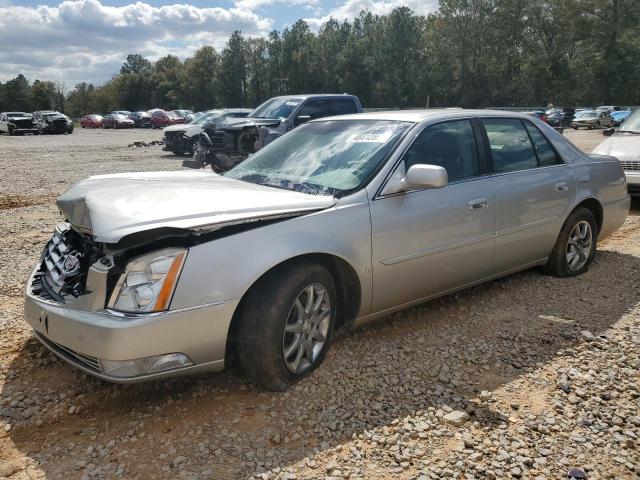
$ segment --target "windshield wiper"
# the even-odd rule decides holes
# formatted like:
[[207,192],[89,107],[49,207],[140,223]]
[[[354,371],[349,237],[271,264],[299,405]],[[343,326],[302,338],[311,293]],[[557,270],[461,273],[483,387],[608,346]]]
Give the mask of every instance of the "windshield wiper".
[[628,130],[617,130],[616,133],[629,133],[633,134],[640,135],[640,131]]

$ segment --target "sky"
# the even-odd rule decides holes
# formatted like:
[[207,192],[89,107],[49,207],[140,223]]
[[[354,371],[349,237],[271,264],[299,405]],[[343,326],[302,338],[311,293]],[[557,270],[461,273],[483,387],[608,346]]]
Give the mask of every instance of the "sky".
[[365,9],[384,15],[397,6],[408,6],[418,13],[426,14],[437,10],[438,0],[141,0],[134,2],[119,0],[0,0],[0,81],[5,81],[22,73],[31,81],[36,79],[63,81],[69,90],[81,80],[99,85],[110,79],[120,68],[128,53],[139,53],[152,60],[170,53],[183,59],[192,55],[201,45],[212,45],[220,51],[232,32],[238,29],[248,36],[265,36],[273,29],[281,30],[301,18],[307,20],[312,30],[317,30],[323,22],[332,17],[340,20],[351,19]]

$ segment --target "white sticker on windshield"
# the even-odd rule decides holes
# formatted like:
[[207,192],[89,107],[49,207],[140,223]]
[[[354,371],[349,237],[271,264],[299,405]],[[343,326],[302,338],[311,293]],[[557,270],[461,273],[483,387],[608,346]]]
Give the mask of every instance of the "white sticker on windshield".
[[384,143],[388,141],[392,134],[391,130],[383,133],[356,134],[353,135],[346,141],[354,143]]

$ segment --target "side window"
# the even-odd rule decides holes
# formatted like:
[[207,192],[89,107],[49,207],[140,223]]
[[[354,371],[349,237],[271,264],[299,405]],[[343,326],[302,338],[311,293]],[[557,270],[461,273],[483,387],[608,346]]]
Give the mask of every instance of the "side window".
[[538,166],[537,157],[528,135],[522,123],[519,119],[483,119],[482,121],[488,136],[495,171],[499,173],[510,172],[535,168]]
[[478,152],[472,126],[469,120],[457,120],[438,124],[428,127],[419,135],[406,152],[403,159],[406,169],[416,164],[426,164],[442,166],[447,170],[449,183],[480,175]]
[[537,127],[528,122],[524,122],[527,130],[530,135],[541,166],[549,166],[563,163],[554,150],[550,143],[538,129]]
[[328,100],[310,100],[302,107],[298,115],[301,116],[308,116],[313,119],[324,117],[331,116],[331,111],[330,106]]
[[333,115],[342,115],[347,114],[358,113],[358,111],[354,100],[350,99],[331,99],[330,102]]

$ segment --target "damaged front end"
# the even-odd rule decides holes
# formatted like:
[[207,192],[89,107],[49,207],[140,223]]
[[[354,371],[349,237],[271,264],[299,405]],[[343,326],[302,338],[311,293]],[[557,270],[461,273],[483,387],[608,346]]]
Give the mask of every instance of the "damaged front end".
[[239,164],[252,154],[283,134],[288,130],[285,119],[242,119],[220,125],[205,127],[199,138],[199,142],[194,152],[194,161],[183,161],[183,166],[191,168],[203,168],[209,164],[215,173],[224,173]]

